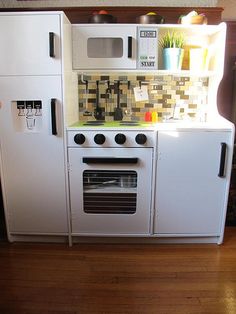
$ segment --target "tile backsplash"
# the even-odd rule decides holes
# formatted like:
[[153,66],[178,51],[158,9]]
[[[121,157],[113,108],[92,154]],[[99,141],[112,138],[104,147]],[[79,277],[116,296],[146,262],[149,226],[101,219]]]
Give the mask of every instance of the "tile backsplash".
[[[206,112],[208,89],[208,77],[203,77],[164,75],[130,75],[124,76],[113,74],[108,76],[92,74],[92,75],[78,75],[79,109],[80,120],[87,120],[92,118],[96,103],[96,91],[97,81],[99,81],[99,105],[105,112],[105,119],[108,121],[113,121],[114,109],[117,105],[117,81],[120,81],[120,107],[123,109],[124,119],[139,120],[144,120],[145,112],[157,112],[159,121],[172,117],[183,119],[190,119],[194,120],[199,119],[199,112]],[[148,101],[135,101],[134,92],[134,87],[138,87],[146,85],[148,90]],[[130,82],[130,88],[128,88],[128,82]],[[88,118],[88,112],[92,115]],[[86,90],[86,81],[88,82]]]

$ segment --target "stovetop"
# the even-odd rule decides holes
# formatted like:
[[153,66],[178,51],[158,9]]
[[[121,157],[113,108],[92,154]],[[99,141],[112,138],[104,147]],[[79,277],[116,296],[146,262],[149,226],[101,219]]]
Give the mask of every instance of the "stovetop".
[[142,128],[140,129],[147,128],[151,128],[151,129],[155,127],[156,123],[141,121],[125,121],[127,120],[119,121],[106,121],[92,120],[90,121],[83,121],[77,122],[70,126],[70,128],[88,128],[86,127],[92,128],[90,127],[97,128],[116,128],[120,129],[133,128]]
[[113,122],[97,121],[88,121],[86,122],[79,122],[72,125],[67,129],[68,143],[68,147],[128,147],[154,147],[156,140],[156,132],[154,132],[156,124],[146,122],[134,121],[117,121]]

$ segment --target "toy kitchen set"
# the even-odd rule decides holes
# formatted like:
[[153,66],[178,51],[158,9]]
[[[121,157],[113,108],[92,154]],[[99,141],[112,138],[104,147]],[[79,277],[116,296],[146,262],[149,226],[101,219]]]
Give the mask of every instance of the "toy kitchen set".
[[[8,237],[9,241],[67,241],[71,242],[100,240],[141,241],[160,243],[222,243],[223,239],[232,161],[234,137],[234,126],[218,114],[217,106],[217,90],[223,74],[226,27],[224,23],[217,25],[149,24],[71,24],[63,12],[10,12],[0,14],[0,43],[9,43],[0,50],[0,113],[1,179]],[[173,49],[178,56],[173,57]]]

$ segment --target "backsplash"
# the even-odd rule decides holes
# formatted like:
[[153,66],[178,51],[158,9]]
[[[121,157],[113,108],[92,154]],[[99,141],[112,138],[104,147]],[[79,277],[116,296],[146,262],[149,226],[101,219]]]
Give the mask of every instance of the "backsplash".
[[[208,77],[203,77],[164,75],[147,75],[143,76],[135,75],[122,76],[113,74],[109,76],[91,74],[93,75],[79,75],[78,80],[79,104],[79,110],[80,120],[89,120],[94,119],[93,114],[96,104],[96,91],[97,81],[99,81],[99,105],[105,112],[105,119],[108,121],[113,121],[114,109],[117,105],[117,81],[120,81],[120,107],[122,108],[125,120],[144,120],[145,112],[157,112],[158,117],[158,121],[174,117],[182,119],[188,119],[195,120],[199,119],[199,112],[206,112],[206,105],[208,101],[207,97],[208,93]],[[142,86],[146,84],[148,91],[148,101],[135,101],[134,92],[133,88]],[[86,93],[86,80],[88,83]],[[130,82],[130,88],[128,88],[128,82]]]

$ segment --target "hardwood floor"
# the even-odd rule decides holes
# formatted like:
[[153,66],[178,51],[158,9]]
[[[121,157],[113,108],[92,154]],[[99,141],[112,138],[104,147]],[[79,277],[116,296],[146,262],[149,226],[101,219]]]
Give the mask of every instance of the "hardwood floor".
[[223,246],[195,244],[196,245],[112,244],[76,244],[71,248],[63,244],[16,244],[0,243],[0,314],[79,314],[84,313],[121,314],[125,313],[140,314],[193,314],[212,313],[236,314],[236,227],[226,228],[225,240]]

